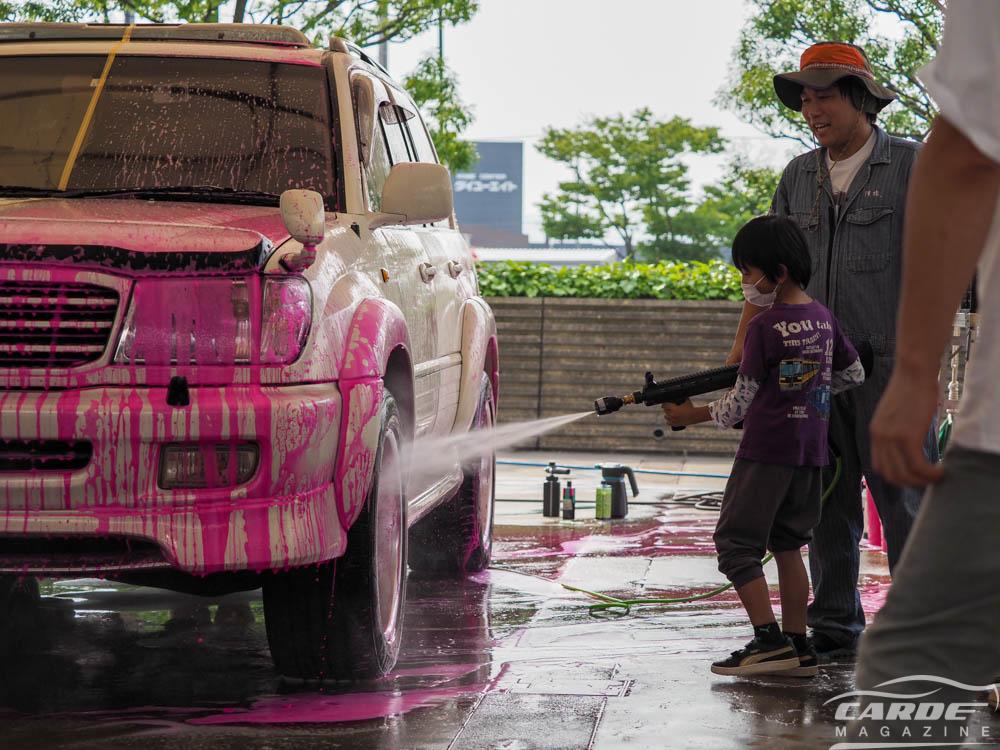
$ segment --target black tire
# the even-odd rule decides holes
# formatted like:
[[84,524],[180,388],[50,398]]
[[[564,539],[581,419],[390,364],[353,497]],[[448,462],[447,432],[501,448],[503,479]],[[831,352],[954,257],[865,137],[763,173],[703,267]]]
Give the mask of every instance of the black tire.
[[[495,452],[490,452],[463,466],[464,479],[461,488],[452,498],[441,504],[410,530],[410,566],[414,571],[452,577],[458,577],[488,569],[491,559],[495,493]],[[484,372],[482,377],[479,401],[471,430],[491,430],[495,422],[495,409],[491,382]]]
[[37,604],[41,596],[38,579],[32,576],[21,576],[3,573],[0,577],[0,610],[5,611],[18,605]]
[[346,555],[320,565],[266,574],[263,579],[263,599],[268,640],[276,669],[285,676],[309,679],[349,680],[380,676],[391,670],[397,660],[401,636],[407,572],[406,500],[400,475],[402,430],[397,406],[389,391],[384,392],[380,432],[372,487],[361,514],[349,531]]
[[40,600],[40,588],[38,580],[31,576],[0,575],[0,653],[15,654],[31,651],[38,642],[41,625]]

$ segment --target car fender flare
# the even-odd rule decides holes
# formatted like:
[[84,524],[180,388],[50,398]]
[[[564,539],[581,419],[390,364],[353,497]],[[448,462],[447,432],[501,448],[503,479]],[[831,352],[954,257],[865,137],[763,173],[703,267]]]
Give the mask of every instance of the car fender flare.
[[397,306],[385,299],[366,299],[359,304],[353,316],[347,335],[340,371],[339,385],[342,401],[340,438],[334,472],[334,480],[338,515],[343,528],[348,530],[360,514],[364,501],[370,490],[380,431],[383,394],[383,380],[390,357],[397,349],[410,350],[408,331],[403,314]]
[[481,376],[484,371],[492,382],[495,407],[499,397],[499,386],[497,330],[494,314],[484,299],[477,297],[467,300],[463,307],[462,322],[462,342],[461,347],[462,367],[458,405],[452,433],[467,432],[471,427],[479,400]]

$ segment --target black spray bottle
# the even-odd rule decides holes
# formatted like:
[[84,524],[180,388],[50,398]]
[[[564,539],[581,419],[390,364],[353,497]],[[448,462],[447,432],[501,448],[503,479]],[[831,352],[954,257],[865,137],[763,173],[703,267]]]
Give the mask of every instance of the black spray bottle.
[[575,489],[572,485],[572,480],[567,480],[566,486],[563,490],[562,511],[562,518],[565,520],[575,520]]
[[560,514],[561,496],[561,487],[559,479],[559,475],[568,475],[571,470],[557,468],[555,462],[549,462],[546,472],[546,479],[543,485],[543,516],[547,517],[558,518]]

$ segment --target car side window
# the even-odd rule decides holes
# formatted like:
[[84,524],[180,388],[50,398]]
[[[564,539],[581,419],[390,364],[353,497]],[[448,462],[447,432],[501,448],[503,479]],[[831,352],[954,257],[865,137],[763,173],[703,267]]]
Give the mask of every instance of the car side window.
[[410,119],[407,123],[408,128],[416,154],[416,160],[420,162],[433,163],[438,163],[433,145],[426,128],[425,124],[418,113],[414,118]]
[[434,147],[422,117],[411,97],[393,88],[392,95],[397,105],[404,117],[404,127],[410,138],[411,146],[414,156],[414,161],[429,163],[438,163]]
[[368,197],[369,209],[376,212],[381,210],[382,193],[391,168],[391,163],[383,129],[378,123],[374,130],[370,151],[369,164],[365,165],[365,173],[368,190]]
[[[403,126],[407,135],[414,161],[435,164],[439,163],[437,158],[436,153],[425,124],[416,106],[408,95],[394,88],[391,92],[397,106],[397,110],[403,118]],[[446,219],[427,225],[440,228],[449,227],[450,221]]]
[[383,102],[379,108],[380,119],[389,149],[390,157],[393,165],[401,163],[405,163],[415,161],[403,127],[404,113],[398,106],[388,102]]
[[368,195],[368,208],[372,211],[380,211],[383,189],[391,168],[391,160],[379,114],[379,103],[387,100],[387,93],[383,84],[378,80],[362,72],[355,72],[352,76],[352,95],[354,105],[360,158]]

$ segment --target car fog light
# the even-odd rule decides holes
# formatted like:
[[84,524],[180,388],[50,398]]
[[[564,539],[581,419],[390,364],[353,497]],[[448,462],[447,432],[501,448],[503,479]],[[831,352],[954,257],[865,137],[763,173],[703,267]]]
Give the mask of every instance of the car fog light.
[[249,481],[256,471],[259,459],[259,449],[255,443],[241,443],[237,444],[221,443],[217,444],[180,444],[166,445],[160,453],[159,486],[163,489],[223,488],[243,484]]

